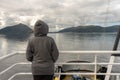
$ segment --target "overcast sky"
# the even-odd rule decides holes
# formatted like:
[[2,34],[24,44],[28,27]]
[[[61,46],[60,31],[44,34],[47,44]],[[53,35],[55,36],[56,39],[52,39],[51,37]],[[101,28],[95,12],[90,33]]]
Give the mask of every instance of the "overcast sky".
[[111,25],[114,24],[119,24],[120,18],[120,0],[0,0],[0,27],[3,27],[7,25],[12,25],[18,23],[23,23],[28,24],[32,26],[34,26],[33,25],[37,19],[40,19],[48,23],[50,27],[56,28],[57,29],[67,27],[83,25],[90,24],[97,24],[106,26],[106,25],[110,24],[105,22],[111,22],[111,24]]

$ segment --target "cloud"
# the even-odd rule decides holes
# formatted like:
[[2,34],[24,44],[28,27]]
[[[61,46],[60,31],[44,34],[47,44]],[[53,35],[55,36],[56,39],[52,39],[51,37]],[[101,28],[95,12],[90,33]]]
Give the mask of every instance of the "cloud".
[[[7,25],[20,22],[24,22],[24,23],[33,25],[33,24],[37,19],[41,19],[47,22],[50,26],[51,27],[56,27],[56,25],[62,28],[67,27],[82,25],[89,24],[104,24],[107,18],[109,23],[110,20],[110,22],[118,21],[120,20],[119,17],[120,19],[120,2],[119,0],[49,0],[51,1],[45,0],[10,0],[12,1],[6,0],[1,0],[0,7],[0,11],[4,12],[4,14],[0,14],[2,17],[0,20],[0,21],[4,21],[6,24]],[[110,1],[110,3],[108,2]]]

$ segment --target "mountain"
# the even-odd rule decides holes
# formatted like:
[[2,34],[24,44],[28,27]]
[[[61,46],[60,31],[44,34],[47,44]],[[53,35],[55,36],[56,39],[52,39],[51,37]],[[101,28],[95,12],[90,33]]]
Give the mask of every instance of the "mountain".
[[21,24],[19,24],[12,26],[8,26],[0,30],[0,34],[4,35],[8,38],[19,39],[24,39],[29,37],[32,31],[32,29],[31,29],[26,25],[19,23]]
[[92,32],[117,32],[118,28],[119,30],[120,25],[116,25],[107,27],[96,26],[94,25],[90,25],[88,26],[80,26],[67,28],[64,29],[59,31],[60,32],[75,32],[86,33],[89,32],[87,33]]

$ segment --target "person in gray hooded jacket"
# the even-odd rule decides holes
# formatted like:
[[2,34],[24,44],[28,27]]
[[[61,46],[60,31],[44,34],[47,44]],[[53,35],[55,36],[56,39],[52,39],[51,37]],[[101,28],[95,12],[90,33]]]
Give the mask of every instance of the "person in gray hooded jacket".
[[33,37],[33,38],[29,40],[26,52],[26,58],[27,60],[32,62],[32,72],[34,80],[51,80],[53,79],[54,71],[54,64],[57,60],[59,55],[59,51],[58,51],[57,47],[53,38],[47,36],[49,30],[48,25],[44,22],[40,20],[38,20],[35,24],[34,29],[34,33],[35,37]]

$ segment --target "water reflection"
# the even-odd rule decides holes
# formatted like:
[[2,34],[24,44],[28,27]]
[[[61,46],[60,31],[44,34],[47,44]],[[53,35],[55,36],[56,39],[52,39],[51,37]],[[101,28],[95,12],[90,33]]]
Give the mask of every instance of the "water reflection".
[[[53,37],[60,51],[61,50],[112,50],[116,36],[116,34],[110,33],[111,34],[101,33],[96,33],[92,34],[84,33],[80,34],[82,33],[51,33],[47,35]],[[26,50],[26,49],[28,38],[24,40],[14,40],[8,39],[2,36],[0,36],[0,56],[1,56],[11,53],[16,52],[14,51]],[[120,45],[119,46],[120,48]]]
[[3,56],[3,52],[5,56],[7,53],[7,48],[8,44],[7,39],[3,38],[5,37],[0,37],[0,45],[1,43],[0,50],[0,56]]
[[90,34],[86,33],[83,34],[79,33],[59,33],[55,34],[48,34],[54,38],[60,50],[112,50],[116,35],[117,34],[111,33],[113,34],[99,33]]
[[[110,33],[111,34],[101,33],[90,34],[84,33],[86,34],[74,33],[51,33],[47,35],[53,37],[60,51],[61,50],[112,50],[116,36],[116,34]],[[4,55],[12,53],[16,51],[25,50],[26,50],[27,43],[28,39],[24,40],[20,41],[22,40],[14,40],[8,39],[2,36],[0,36],[0,56],[4,56]],[[76,59],[81,60],[86,60],[92,62],[93,62],[93,58],[94,59],[92,55],[81,55],[76,57],[73,53],[72,57],[70,54],[67,54],[63,56],[61,55],[60,54],[60,58],[63,58],[59,60],[63,61],[76,60]],[[104,54],[105,55],[102,55],[98,56],[98,61],[100,62],[107,61],[108,63],[110,56],[109,54],[109,56]],[[119,57],[117,60],[116,58],[116,62],[119,62],[120,61]],[[113,68],[114,72],[116,70],[117,70],[119,69],[115,67],[116,68],[114,71],[114,68]],[[119,44],[118,50],[120,49],[120,45]]]
[[26,41],[17,40],[13,40],[5,38],[4,36],[0,36],[0,56],[3,56],[8,54],[13,53],[16,51],[19,51],[27,49],[26,48]]

